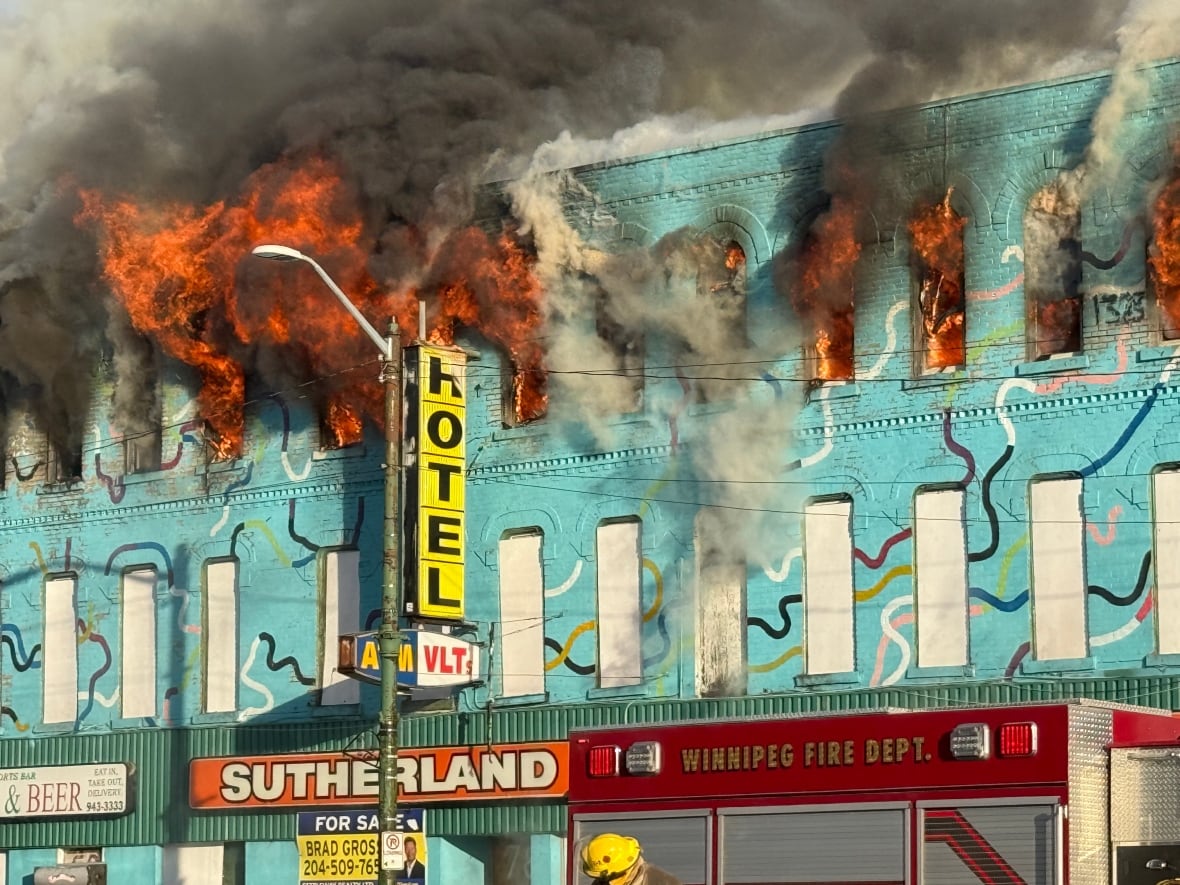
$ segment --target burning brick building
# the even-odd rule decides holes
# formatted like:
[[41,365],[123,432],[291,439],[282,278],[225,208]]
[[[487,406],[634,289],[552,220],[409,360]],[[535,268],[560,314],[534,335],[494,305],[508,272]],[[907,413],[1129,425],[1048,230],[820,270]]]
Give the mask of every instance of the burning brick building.
[[[296,813],[375,802],[362,753],[372,748],[377,691],[339,674],[336,636],[371,629],[380,616],[382,392],[373,353],[305,265],[277,268],[247,256],[259,242],[288,243],[314,256],[371,320],[391,315],[403,339],[461,345],[466,352],[463,623],[418,618],[414,626],[477,643],[479,681],[452,691],[410,692],[404,724],[403,804],[425,808],[430,876],[556,881],[565,859],[561,745],[570,725],[1085,695],[1176,708],[1180,652],[1180,438],[1173,432],[1180,311],[1180,182],[1174,101],[1180,64],[1171,60],[1135,73],[1146,85],[1112,146],[1117,164],[1093,151],[1092,122],[1112,88],[1111,75],[1092,75],[954,98],[846,125],[827,123],[578,168],[483,189],[476,225],[396,247],[431,255],[415,278],[391,296],[373,278],[359,199],[333,159],[305,152],[259,168],[235,202],[148,204],[82,187],[70,222],[94,240],[94,276],[119,304],[126,347],[91,352],[89,410],[52,421],[37,390],[9,391],[0,549],[4,595],[1,768],[44,778],[65,764],[123,766],[116,805],[6,822],[8,881],[84,848],[127,877],[150,866],[166,880],[255,883],[297,876]],[[134,359],[153,382],[128,389],[117,361]]]

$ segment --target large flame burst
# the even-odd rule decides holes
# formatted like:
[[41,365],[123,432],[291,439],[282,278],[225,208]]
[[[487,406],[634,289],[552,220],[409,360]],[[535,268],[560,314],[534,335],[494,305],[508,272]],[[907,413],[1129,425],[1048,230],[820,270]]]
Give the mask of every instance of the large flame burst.
[[964,291],[964,249],[963,232],[967,219],[955,212],[950,203],[952,191],[948,190],[944,199],[938,203],[920,209],[910,221],[909,226],[914,252],[919,261],[921,277],[919,304],[926,369],[937,369],[965,364]]
[[1180,166],[1178,164],[1169,180],[1156,197],[1152,221],[1153,233],[1150,253],[1148,258],[1154,297],[1159,308],[1164,337],[1171,339],[1180,336]]
[[792,303],[797,313],[807,323],[816,354],[814,377],[819,380],[844,380],[852,378],[854,369],[854,277],[861,246],[856,237],[857,212],[850,200],[835,198],[828,213],[818,218],[801,248],[798,263],[798,284],[793,289]]
[[[180,204],[160,206],[83,189],[76,223],[97,229],[104,278],[136,327],[169,355],[195,368],[201,380],[198,401],[216,459],[237,456],[243,446],[245,375],[243,361],[254,349],[271,348],[316,385],[325,426],[336,446],[360,439],[362,414],[382,420],[381,388],[375,371],[357,371],[373,361],[372,345],[345,311],[332,304],[321,280],[300,262],[284,268],[244,262],[252,247],[263,242],[283,243],[316,258],[360,310],[380,329],[391,319],[406,339],[416,327],[417,291],[383,294],[367,270],[368,249],[359,204],[334,161],[315,155],[268,165],[251,175],[237,203],[218,202],[203,208]],[[517,371],[519,417],[532,418],[544,411],[544,372],[536,331],[540,321],[540,290],[526,252],[506,236],[496,242],[472,228],[450,238],[470,247],[448,255],[446,279],[436,284],[443,341],[452,340],[455,325],[478,326],[492,340],[507,347]]]

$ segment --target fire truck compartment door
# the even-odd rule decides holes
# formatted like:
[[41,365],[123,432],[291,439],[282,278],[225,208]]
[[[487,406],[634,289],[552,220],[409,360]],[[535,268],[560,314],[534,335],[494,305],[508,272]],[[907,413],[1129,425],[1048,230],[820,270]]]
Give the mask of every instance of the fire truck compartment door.
[[727,883],[900,883],[906,881],[906,859],[908,852],[906,829],[907,807],[839,810],[826,810],[811,805],[786,812],[778,810],[727,810],[721,813],[721,881]]
[[[708,812],[693,812],[684,813],[667,812],[618,816],[609,816],[593,814],[575,816],[575,842],[580,842],[583,838],[603,833],[614,833],[636,837],[642,848],[642,854],[648,861],[674,875],[686,885],[702,885],[706,882],[711,841]],[[585,876],[579,876],[577,880],[584,884],[589,881]]]
[[1000,804],[990,805],[965,803],[954,807],[926,807],[921,809],[921,882],[942,885],[1055,885],[1058,853],[1057,836],[1057,806],[1052,804]]

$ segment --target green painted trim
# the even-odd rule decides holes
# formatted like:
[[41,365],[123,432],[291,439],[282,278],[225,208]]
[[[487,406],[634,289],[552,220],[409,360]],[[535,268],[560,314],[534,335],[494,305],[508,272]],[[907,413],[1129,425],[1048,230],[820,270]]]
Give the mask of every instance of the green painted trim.
[[[70,764],[85,761],[128,761],[137,766],[137,808],[131,815],[110,819],[4,822],[2,847],[51,847],[63,845],[158,845],[189,842],[242,842],[294,840],[296,813],[196,812],[187,807],[187,760],[207,756],[250,755],[374,748],[373,721],[350,719],[296,724],[252,725],[232,728],[146,729],[0,740],[0,768]],[[986,683],[958,683],[900,688],[796,693],[724,699],[669,699],[505,709],[487,713],[426,714],[402,719],[402,746],[440,746],[566,739],[571,728],[878,709],[992,705],[1082,697],[1172,710],[1180,708],[1180,676],[1138,676],[1122,678],[1033,680]],[[565,803],[555,802],[457,804],[429,808],[429,832],[438,835],[486,836],[507,833],[564,833]]]

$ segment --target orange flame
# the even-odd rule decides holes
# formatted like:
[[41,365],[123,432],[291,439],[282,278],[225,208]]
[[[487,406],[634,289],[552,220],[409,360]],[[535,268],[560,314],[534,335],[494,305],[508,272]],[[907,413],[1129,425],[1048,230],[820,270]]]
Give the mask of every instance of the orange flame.
[[[384,409],[376,371],[353,371],[373,363],[373,347],[347,312],[330,303],[322,281],[301,262],[280,266],[247,257],[255,244],[273,242],[299,249],[322,264],[362,314],[372,319],[393,315],[404,339],[416,328],[417,291],[382,296],[367,269],[368,254],[359,204],[332,160],[313,156],[290,157],[254,172],[233,206],[222,201],[203,208],[180,204],[155,206],[84,189],[75,222],[97,230],[103,277],[139,332],[155,340],[167,354],[197,369],[200,380],[198,401],[215,459],[239,455],[243,445],[245,374],[241,361],[255,347],[276,348],[318,385],[329,444],[344,446],[360,439],[363,414],[380,424]],[[547,405],[546,378],[539,338],[541,287],[533,272],[534,258],[509,234],[494,240],[472,227],[450,236],[434,262],[438,280],[427,293],[436,297],[436,326],[427,338],[438,343],[452,343],[457,325],[479,330],[507,351],[514,369],[513,396],[517,421],[529,421],[543,414]]]
[[[258,342],[297,350],[311,373],[329,379],[329,394],[350,407],[328,411],[342,417],[362,404],[380,403],[379,393],[364,389],[364,380],[339,374],[371,359],[371,346],[345,311],[325,309],[323,285],[310,274],[278,273],[275,268],[251,273],[248,297],[238,298],[239,264],[257,242],[276,242],[304,250],[331,265],[334,277],[365,314],[379,307],[376,286],[365,269],[366,253],[360,248],[360,213],[333,162],[313,156],[300,163],[279,163],[261,168],[249,178],[239,206],[219,202],[202,209],[180,204],[148,208],[125,197],[111,199],[93,190],[81,191],[82,207],[75,220],[98,229],[103,276],[126,309],[136,330],[156,340],[165,352],[197,369],[202,384],[197,400],[210,432],[215,458],[224,459],[240,454],[243,440],[244,370],[232,354]],[[350,439],[355,432],[337,427],[337,438]]]
[[732,275],[736,275],[746,262],[746,257],[744,249],[735,241],[729,241],[726,246],[725,263],[725,267]]
[[363,427],[361,418],[351,404],[341,399],[337,393],[329,402],[324,423],[331,437],[326,447],[333,448],[343,448],[361,441]]
[[503,233],[494,241],[480,228],[470,227],[455,233],[444,243],[435,262],[448,282],[437,287],[437,317],[427,338],[438,343],[453,343],[456,326],[475,328],[507,352],[512,366],[513,411],[516,422],[532,421],[543,415],[547,407],[546,375],[540,338],[542,288],[533,271],[536,259],[511,233]]
[[1154,296],[1160,311],[1164,337],[1170,339],[1180,337],[1180,165],[1177,165],[1171,178],[1156,197],[1152,221],[1153,235],[1150,254],[1148,259]]
[[919,295],[919,305],[925,349],[925,365],[930,369],[964,365],[966,356],[964,318],[964,247],[963,232],[967,219],[958,214],[949,203],[953,190],[949,190],[942,201],[919,210],[908,224],[914,251],[919,262],[922,279]]
[[857,210],[849,200],[836,197],[828,212],[819,218],[808,234],[801,249],[798,264],[799,285],[793,289],[792,301],[795,310],[809,326],[816,354],[815,378],[819,380],[847,380],[854,376],[854,273],[862,246],[856,239]]

